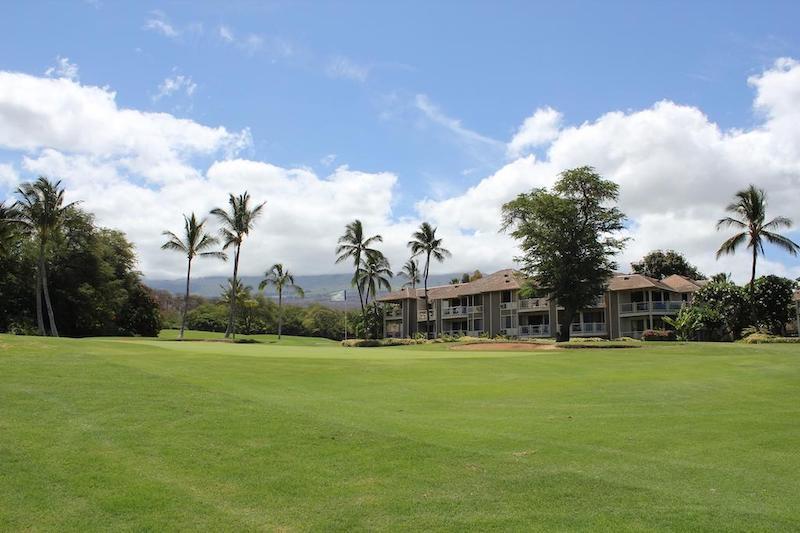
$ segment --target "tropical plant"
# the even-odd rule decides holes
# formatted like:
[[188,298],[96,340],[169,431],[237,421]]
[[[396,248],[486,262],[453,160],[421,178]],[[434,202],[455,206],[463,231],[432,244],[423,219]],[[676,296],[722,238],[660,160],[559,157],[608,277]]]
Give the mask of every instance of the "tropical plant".
[[691,306],[700,314],[703,327],[711,338],[733,340],[739,339],[743,329],[749,325],[748,310],[752,306],[748,304],[748,298],[745,289],[729,281],[715,281],[704,286],[695,293]]
[[419,264],[417,260],[413,258],[407,260],[401,271],[401,275],[409,281],[403,284],[403,287],[411,287],[413,290],[420,281]]
[[[375,318],[375,323],[380,324],[380,310],[376,300],[377,293],[382,289],[391,290],[391,283],[390,281],[393,276],[389,263],[385,256],[379,251],[374,251],[367,254],[358,272],[358,284],[364,294],[365,300],[365,308],[369,309],[369,301],[370,295],[373,299],[373,307],[372,311]],[[372,333],[377,335],[377,328],[375,328]]]
[[426,333],[429,337],[431,333],[429,309],[428,287],[427,284],[430,271],[431,256],[441,264],[446,258],[452,256],[450,252],[442,246],[443,240],[436,237],[437,228],[432,227],[428,222],[423,222],[417,231],[412,234],[412,240],[407,243],[412,253],[412,258],[423,254],[425,257],[425,265],[423,270],[424,298],[426,314]]
[[14,208],[6,206],[4,202],[0,202],[0,252],[7,250],[15,232],[15,225],[18,220],[18,216]]
[[773,275],[769,275],[756,278],[753,296],[751,302],[756,319],[756,325],[772,334],[779,335],[785,334],[786,326],[793,316],[795,311],[793,307],[793,298],[797,282],[791,279]]
[[548,291],[564,309],[560,316],[559,341],[569,341],[572,320],[580,309],[590,307],[605,290],[608,280],[616,267],[614,256],[623,248],[626,240],[617,236],[623,228],[625,216],[613,203],[618,199],[618,185],[599,176],[592,167],[586,166],[562,172],[552,191],[537,189],[519,195],[502,207],[502,228],[520,241],[522,271],[531,278],[535,285]]
[[282,307],[282,297],[284,288],[292,289],[300,298],[304,297],[304,292],[302,288],[295,284],[294,277],[281,263],[276,263],[265,273],[265,277],[260,283],[258,288],[262,291],[269,285],[275,286],[278,296],[278,322],[277,331],[279,340],[281,339],[283,318]]
[[363,225],[361,221],[357,219],[345,226],[345,233],[337,240],[337,247],[335,252],[337,256],[336,261],[337,264],[348,260],[352,260],[354,268],[354,274],[351,280],[351,284],[357,288],[363,321],[365,322],[366,308],[362,288],[358,282],[359,270],[362,266],[362,264],[368,254],[378,252],[370,246],[383,241],[382,235],[374,235],[370,237],[365,237]]
[[792,220],[786,217],[778,216],[765,223],[766,217],[767,203],[765,191],[750,184],[749,187],[736,193],[734,202],[727,206],[725,210],[735,215],[722,218],[717,222],[717,230],[724,228],[731,227],[742,230],[723,242],[716,254],[717,259],[725,254],[734,254],[739,247],[746,242],[746,247],[752,250],[751,276],[749,289],[751,300],[754,295],[754,288],[756,276],[756,268],[758,255],[764,255],[764,240],[795,256],[800,250],[800,245],[773,230],[792,227]]
[[[228,211],[222,208],[215,208],[211,212],[222,225],[220,230],[223,240],[223,251],[231,246],[235,247],[232,283],[235,285],[238,280],[238,271],[241,248],[244,238],[250,233],[266,202],[250,207],[251,197],[246,191],[238,197],[230,193],[228,201],[229,207]],[[234,290],[230,303],[229,317],[225,337],[235,338],[236,295]]]
[[700,329],[703,328],[702,317],[696,308],[688,307],[682,307],[676,317],[663,317],[664,322],[674,328],[678,339],[684,341],[692,340]]
[[190,295],[190,284],[192,263],[195,257],[215,258],[227,260],[227,255],[223,252],[209,250],[218,244],[218,239],[205,231],[206,219],[198,220],[193,212],[189,217],[184,214],[184,229],[182,237],[170,231],[164,231],[163,235],[169,239],[160,247],[165,250],[172,250],[187,255],[187,270],[184,300],[180,326],[179,339],[183,340]]
[[58,333],[53,310],[48,283],[46,254],[48,245],[55,233],[61,229],[67,213],[76,203],[64,204],[64,190],[61,186],[61,181],[52,181],[41,175],[36,181],[20,185],[16,192],[20,199],[14,204],[20,222],[31,236],[35,239],[38,248],[36,284],[35,291],[37,324],[40,335],[46,334],[42,310],[42,294],[46,305],[51,334],[57,337]]

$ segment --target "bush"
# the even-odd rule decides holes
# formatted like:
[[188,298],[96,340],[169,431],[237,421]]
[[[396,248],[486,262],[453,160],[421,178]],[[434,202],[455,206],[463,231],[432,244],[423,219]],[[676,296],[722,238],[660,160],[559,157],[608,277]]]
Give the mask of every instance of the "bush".
[[676,335],[674,331],[670,330],[658,329],[660,330],[647,330],[643,332],[642,339],[644,341],[676,341]]
[[742,338],[739,342],[747,344],[776,344],[787,343],[789,344],[800,343],[800,338],[796,337],[783,337],[760,332],[754,332]]

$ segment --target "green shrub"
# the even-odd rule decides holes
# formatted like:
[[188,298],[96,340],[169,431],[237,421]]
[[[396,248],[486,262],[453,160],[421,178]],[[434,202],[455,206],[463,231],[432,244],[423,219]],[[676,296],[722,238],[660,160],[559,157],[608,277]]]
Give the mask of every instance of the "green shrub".
[[774,344],[790,343],[788,344],[800,343],[800,337],[783,337],[761,332],[754,332],[742,338],[739,342],[747,344],[769,344],[776,343]]

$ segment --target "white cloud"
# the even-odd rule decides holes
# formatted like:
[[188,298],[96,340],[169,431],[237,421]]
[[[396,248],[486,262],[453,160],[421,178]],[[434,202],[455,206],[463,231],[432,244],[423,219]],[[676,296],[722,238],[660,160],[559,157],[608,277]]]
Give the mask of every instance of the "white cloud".
[[231,29],[224,25],[220,25],[218,29],[218,34],[221,39],[226,42],[230,43],[234,41],[234,35]]
[[496,148],[501,147],[503,143],[489,137],[480,134],[463,126],[460,120],[448,116],[424,94],[417,94],[414,100],[415,107],[420,111],[431,121],[444,128],[456,136],[460,140],[473,144],[477,144]]
[[332,165],[335,161],[337,159],[337,155],[332,153],[333,154],[328,154],[324,156],[324,157],[320,159],[320,163],[324,166],[328,167]]
[[162,98],[170,96],[178,92],[182,92],[188,97],[192,97],[198,85],[188,76],[178,74],[174,76],[165,78],[159,85],[157,93],[153,97],[154,100],[158,100]]
[[8,190],[11,190],[15,188],[19,182],[19,177],[13,165],[6,163],[0,163],[0,189],[4,188]]
[[357,63],[351,59],[345,56],[340,55],[332,58],[328,61],[325,70],[328,76],[332,78],[337,78],[348,79],[360,82],[366,81],[370,71],[369,67]]
[[23,74],[0,71],[0,148],[28,152],[34,157],[43,149],[48,148],[64,153],[76,153],[112,162],[127,173],[144,178],[153,183],[184,179],[199,175],[192,163],[193,158],[201,156],[209,157],[221,151],[229,151],[243,148],[249,140],[249,131],[231,132],[222,127],[212,128],[187,119],[180,119],[165,113],[151,113],[117,107],[116,94],[108,89],[83,85],[67,79],[46,79]]
[[[398,178],[393,173],[361,173],[342,165],[323,177],[306,168],[283,168],[265,162],[234,158],[234,153],[252,145],[249,130],[235,133],[164,114],[117,108],[114,92],[61,79],[47,79],[0,71],[0,149],[20,152],[20,171],[63,177],[71,200],[82,200],[101,223],[124,230],[136,244],[144,272],[153,277],[180,277],[183,267],[181,257],[160,251],[161,230],[179,228],[181,213],[206,214],[212,207],[224,204],[227,193],[249,190],[255,200],[268,200],[265,213],[243,250],[242,271],[254,275],[276,261],[285,261],[296,273],[344,272],[347,265],[333,265],[333,246],[345,223],[359,216],[370,232],[384,235],[384,249],[396,267],[407,258],[406,242],[413,228],[424,218],[435,224],[454,257],[434,271],[490,270],[509,265],[516,252],[514,240],[498,232],[500,205],[522,191],[552,184],[561,170],[587,164],[595,166],[601,174],[621,184],[621,207],[630,216],[632,242],[619,259],[622,269],[654,247],[683,250],[705,272],[727,271],[740,280],[747,278],[748,257],[738,255],[715,262],[714,251],[728,233],[715,231],[714,224],[735,191],[753,182],[769,191],[771,215],[796,216],[800,198],[800,82],[800,65],[791,60],[779,60],[772,68],[748,81],[755,90],[754,107],[762,118],[754,128],[723,131],[697,108],[664,101],[642,110],[609,113],[577,126],[560,125],[550,140],[525,141],[544,143],[546,157],[527,155],[509,162],[466,191],[437,200],[420,199],[414,216],[398,219],[391,210],[398,195]],[[486,145],[485,139],[447,116],[424,97],[416,101],[429,118],[475,145]],[[770,247],[758,271],[800,276],[799,267],[783,263]],[[198,265],[198,275],[227,273],[229,265],[209,261]],[[12,167],[9,179],[16,180],[17,171]],[[197,158],[215,159],[209,166]]]
[[57,56],[55,65],[50,67],[45,71],[45,75],[49,77],[60,78],[65,78],[70,80],[77,81],[79,76],[79,68],[77,64],[70,62],[68,57]]
[[526,152],[527,149],[537,147],[548,143],[557,138],[560,130],[562,119],[562,114],[550,107],[545,107],[536,110],[534,114],[526,119],[508,144],[507,151],[508,155],[512,157],[518,157]]
[[217,36],[224,44],[233,46],[248,55],[254,55],[257,53],[264,53],[273,59],[291,57],[294,53],[294,47],[287,41],[278,37],[265,37],[264,35],[256,33],[247,33],[240,35],[230,26],[226,25],[220,25],[217,29]]
[[151,12],[151,16],[145,22],[144,29],[158,33],[159,33],[169,38],[178,38],[182,33],[170,23],[165,13],[159,10],[155,10]]

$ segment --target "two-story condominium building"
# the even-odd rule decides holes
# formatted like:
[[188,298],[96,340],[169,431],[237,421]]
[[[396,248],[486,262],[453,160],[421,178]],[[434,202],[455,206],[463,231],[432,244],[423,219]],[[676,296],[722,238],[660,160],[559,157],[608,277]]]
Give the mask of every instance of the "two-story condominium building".
[[[426,330],[426,319],[430,319],[432,335],[503,335],[511,337],[554,337],[559,327],[559,313],[564,310],[544,292],[531,298],[521,298],[519,294],[525,278],[517,271],[505,269],[468,283],[431,287],[428,291],[428,305],[426,310],[423,289],[404,289],[386,294],[377,299],[384,304],[384,331],[386,337],[411,337]],[[578,311],[571,326],[571,335],[613,338],[625,336],[640,337],[645,330],[664,327],[663,316],[675,316],[682,306],[691,300],[694,294],[705,282],[674,275],[660,281],[637,274],[618,274],[610,279],[606,290],[591,307]]]

